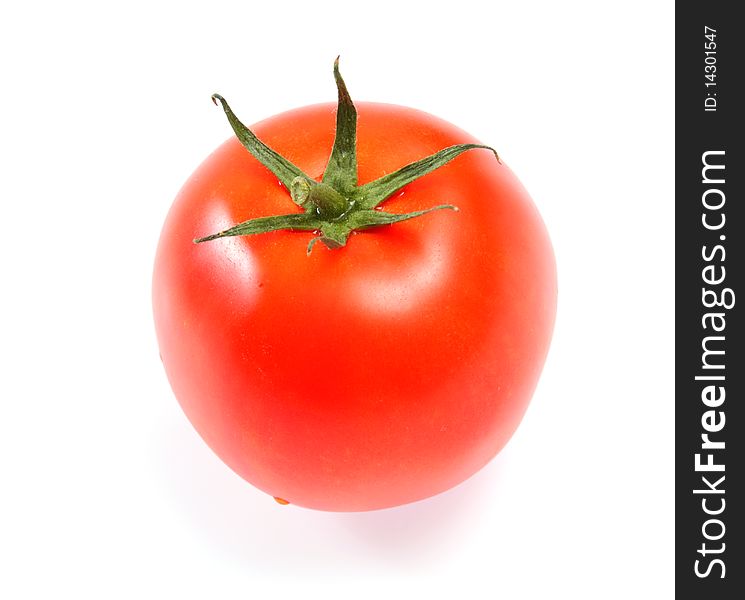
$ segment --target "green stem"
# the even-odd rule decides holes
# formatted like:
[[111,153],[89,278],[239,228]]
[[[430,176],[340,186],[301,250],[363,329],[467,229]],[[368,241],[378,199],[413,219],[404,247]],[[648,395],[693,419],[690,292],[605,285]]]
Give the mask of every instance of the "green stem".
[[357,161],[356,150],[357,112],[339,70],[338,56],[334,64],[334,76],[338,93],[335,140],[331,154],[321,182],[314,180],[296,166],[260,141],[235,115],[226,101],[218,94],[213,95],[213,101],[222,107],[235,134],[247,150],[276,176],[287,188],[293,201],[304,209],[304,213],[295,213],[252,219],[221,232],[196,239],[197,244],[224,237],[264,233],[281,229],[319,232],[308,244],[308,254],[317,241],[321,241],[329,248],[343,247],[353,231],[389,225],[405,220],[419,217],[436,210],[446,209],[459,210],[453,205],[443,205],[404,214],[389,213],[374,209],[402,188],[448,163],[467,151],[475,149],[487,149],[494,153],[497,163],[502,164],[494,148],[479,144],[461,144],[452,146],[402,167],[396,171],[362,186],[357,186]]
[[333,187],[343,193],[351,193],[357,185],[356,131],[357,117],[356,109],[339,70],[339,56],[334,63],[334,75],[338,92],[338,103],[334,144],[328,164],[323,176],[323,182]]
[[338,192],[332,187],[325,183],[310,185],[303,177],[296,177],[292,182],[290,188],[292,198],[298,205],[306,207],[310,206],[314,207],[316,213],[321,217],[327,219],[334,219],[339,217],[345,213],[350,207],[350,203]]

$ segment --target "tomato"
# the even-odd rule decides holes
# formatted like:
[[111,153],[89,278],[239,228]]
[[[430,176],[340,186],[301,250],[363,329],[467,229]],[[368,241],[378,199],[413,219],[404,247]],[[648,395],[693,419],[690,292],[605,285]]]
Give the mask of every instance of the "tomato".
[[[362,511],[404,504],[437,494],[463,481],[492,459],[515,431],[529,403],[548,350],[556,308],[555,263],[548,235],[536,208],[515,175],[489,151],[474,148],[404,187],[381,205],[389,213],[417,212],[446,201],[459,211],[441,210],[399,223],[352,232],[343,248],[317,244],[309,255],[306,251],[312,232],[281,230],[193,243],[195,239],[249,219],[301,211],[277,177],[252,156],[237,139],[230,139],[208,157],[181,189],[167,217],[157,251],[153,282],[154,317],[162,360],[175,395],[196,430],[225,463],[256,487],[291,504],[329,511]],[[362,185],[452,145],[478,143],[471,136],[442,120],[416,110],[385,104],[357,103],[357,184]],[[323,104],[292,110],[252,126],[255,135],[318,182],[322,178],[334,143],[336,107]]]

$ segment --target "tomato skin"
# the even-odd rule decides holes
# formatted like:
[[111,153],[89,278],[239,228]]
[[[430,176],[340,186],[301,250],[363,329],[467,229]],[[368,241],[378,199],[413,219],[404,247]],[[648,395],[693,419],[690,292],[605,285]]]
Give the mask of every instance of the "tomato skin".
[[[184,411],[204,440],[233,470],[260,489],[298,505],[322,510],[359,511],[390,507],[426,498],[456,485],[485,465],[506,444],[527,409],[548,349],[556,308],[555,264],[549,238],[537,210],[516,177],[487,150],[472,150],[410,185],[383,205],[388,212],[407,212],[445,203],[457,205],[459,212],[444,210],[397,224],[353,234],[344,248],[330,250],[318,243],[309,257],[305,252],[311,233],[281,231],[194,244],[192,240],[251,218],[290,212],[294,206],[286,189],[233,138],[208,157],[179,192],[164,225],[155,261],[153,297],[156,330],[166,374]],[[421,112],[392,105],[357,103],[359,184],[363,184],[450,145],[477,141],[448,123]],[[320,180],[333,144],[335,105],[310,106],[278,115],[251,127],[258,137],[310,175]]]

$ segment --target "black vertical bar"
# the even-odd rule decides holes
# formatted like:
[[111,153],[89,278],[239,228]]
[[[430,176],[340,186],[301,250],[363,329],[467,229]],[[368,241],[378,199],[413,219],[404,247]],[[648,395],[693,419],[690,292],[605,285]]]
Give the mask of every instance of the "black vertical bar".
[[745,108],[744,25],[734,14],[740,3],[709,1],[678,3],[676,7],[676,386],[676,597],[745,600],[745,538],[742,527],[745,498],[743,492],[745,473],[745,398],[743,384],[745,369],[743,322],[745,303],[743,244],[745,237],[745,164],[744,160],[745,130],[741,114]]

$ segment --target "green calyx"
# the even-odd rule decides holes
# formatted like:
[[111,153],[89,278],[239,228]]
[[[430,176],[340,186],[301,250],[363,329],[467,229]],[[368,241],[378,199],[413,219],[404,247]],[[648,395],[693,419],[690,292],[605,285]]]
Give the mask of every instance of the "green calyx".
[[449,147],[362,186],[357,185],[356,128],[357,124],[357,112],[341,75],[337,58],[334,64],[334,72],[338,93],[338,104],[334,145],[321,182],[315,180],[262,142],[237,118],[226,101],[218,93],[211,96],[214,102],[222,107],[238,139],[253,156],[274,174],[289,191],[291,198],[305,212],[256,218],[243,222],[224,231],[193,240],[200,243],[224,237],[256,234],[279,230],[311,231],[316,233],[308,245],[308,254],[316,242],[321,241],[329,248],[342,248],[353,231],[392,224],[421,216],[433,211],[445,209],[458,210],[454,205],[444,204],[427,209],[403,214],[388,213],[375,209],[384,201],[410,183],[446,164],[467,150],[480,148],[491,150],[499,162],[497,152],[489,146],[477,144],[460,144]]

